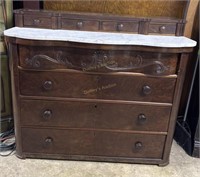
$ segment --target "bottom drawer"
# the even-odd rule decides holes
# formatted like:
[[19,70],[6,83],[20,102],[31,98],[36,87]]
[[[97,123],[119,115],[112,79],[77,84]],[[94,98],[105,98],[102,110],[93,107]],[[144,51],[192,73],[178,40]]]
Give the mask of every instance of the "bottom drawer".
[[77,130],[70,130],[40,129],[22,128],[22,151],[26,153],[38,153],[49,154],[78,155],[99,156],[116,157],[120,157],[143,158],[152,158],[161,159],[163,151],[165,140],[165,135],[153,135],[141,134],[125,133],[101,131]]

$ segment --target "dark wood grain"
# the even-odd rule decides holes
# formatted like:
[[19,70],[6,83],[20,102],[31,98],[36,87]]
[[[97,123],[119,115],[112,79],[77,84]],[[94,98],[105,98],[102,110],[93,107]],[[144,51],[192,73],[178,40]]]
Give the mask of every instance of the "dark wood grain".
[[[92,131],[79,131],[71,130],[67,131],[67,130],[63,131],[54,129],[54,130],[49,131],[49,129],[34,129],[22,128],[23,139],[22,143],[22,147],[24,152],[31,152],[49,154],[58,154],[79,155],[88,155],[94,152],[94,148],[93,144],[94,134]],[[31,139],[29,138],[32,137]],[[50,140],[47,139],[52,139]],[[34,151],[33,149],[34,146]]]
[[[95,134],[95,155],[117,156],[126,157],[130,157],[139,158],[143,157],[154,158],[158,159],[162,158],[163,146],[164,141],[165,143],[165,136],[152,135],[132,134],[118,133],[114,133],[100,132],[96,131]],[[140,143],[139,147],[138,148],[138,144]]]
[[178,55],[176,54],[161,53],[155,52],[146,52],[127,50],[102,50],[99,46],[99,50],[93,49],[85,49],[73,47],[63,47],[41,46],[34,46],[26,47],[22,45],[19,48],[20,64],[23,68],[39,70],[62,69],[73,69],[88,72],[116,72],[120,71],[125,72],[136,72],[148,74],[153,75],[164,75],[175,74],[178,60]]
[[[66,159],[117,162],[140,163],[165,165],[169,164],[169,156],[179,104],[187,64],[192,47],[184,48],[175,48],[126,45],[99,45],[74,42],[33,40],[6,37],[10,47],[10,67],[12,79],[12,87],[16,137],[17,148],[16,153],[18,157],[23,158],[29,157],[34,158]],[[114,15],[82,13],[65,13],[44,11],[20,10],[15,12],[15,18],[17,26],[26,27],[40,27],[53,29],[64,28],[69,29],[99,31],[106,30],[116,32],[134,32],[142,34],[152,33],[162,35],[166,34],[181,35],[184,27],[184,20],[160,18],[136,18],[125,16],[121,17]],[[162,65],[166,70],[162,73],[157,73],[162,71]],[[107,63],[109,58],[113,63]]]
[[[176,35],[178,36],[183,35],[183,29],[185,25],[185,21],[179,18],[163,18],[165,17],[159,18],[160,17],[155,18],[145,17],[141,18],[128,15],[128,14],[124,16],[108,14],[100,13],[94,13],[66,12],[44,11],[32,10],[26,10],[23,9],[19,10],[15,10],[15,26],[26,27],[40,28],[57,29],[78,30],[101,31],[131,33],[147,34],[151,33],[159,35],[165,34],[172,35]],[[161,29],[164,25],[165,29]]]
[[[84,98],[97,99],[120,100],[128,100],[160,102],[167,103],[171,103],[172,101],[176,79],[174,78],[168,78],[164,77],[162,78],[139,75],[130,74],[126,75],[111,75],[89,74],[80,73],[72,72],[59,72],[39,71],[41,72],[33,71],[27,72],[20,69],[20,90],[22,95],[31,96],[31,95],[40,96],[64,97],[73,98]],[[44,86],[48,81],[51,82],[51,88],[49,89],[44,88]],[[144,89],[146,85],[151,89],[150,93],[146,93]],[[64,80],[61,78],[65,78]]]
[[[83,102],[50,101],[32,100],[21,100],[21,122],[22,126],[40,126],[76,128],[89,128],[118,130],[149,131],[163,131],[167,132],[169,119],[171,108],[170,106],[163,106],[141,105],[133,104],[129,105],[125,104],[98,103],[96,102],[91,103]],[[50,111],[51,115],[44,116],[46,111]],[[143,119],[142,120],[141,115],[144,115]],[[31,107],[35,109],[30,110]]]
[[[139,158],[144,157],[160,159],[162,158],[163,144],[165,140],[165,136],[157,135],[145,135],[121,133],[115,133],[94,131],[76,130],[67,130],[63,131],[54,129],[54,130],[49,131],[49,129],[38,129],[22,128],[22,134],[24,134],[23,138],[22,147],[25,153],[30,152],[36,153],[51,154],[81,155],[103,155],[107,156],[131,157],[135,157]],[[140,142],[142,143],[141,149],[136,147],[136,143]],[[33,139],[28,138],[33,135],[35,135]],[[33,147],[35,147],[33,151]]]
[[184,89],[183,86],[184,81],[186,72],[186,67],[189,61],[189,54],[182,53],[181,59],[178,72],[179,72],[178,79],[177,77],[177,82],[175,90],[175,94],[173,100],[173,105],[174,105],[172,109],[171,116],[171,120],[169,124],[169,127],[171,131],[169,131],[169,135],[167,136],[165,150],[163,155],[163,159],[166,161],[168,161],[169,156],[170,152],[171,149],[169,147],[171,146],[173,138],[175,126],[176,125],[175,123],[177,118],[179,106],[180,101],[181,97],[182,90]]

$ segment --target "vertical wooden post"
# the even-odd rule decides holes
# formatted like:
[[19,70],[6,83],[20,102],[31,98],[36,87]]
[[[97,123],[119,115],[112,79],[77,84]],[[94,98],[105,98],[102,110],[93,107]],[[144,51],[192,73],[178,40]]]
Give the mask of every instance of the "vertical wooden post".
[[185,28],[184,36],[189,37],[187,38],[191,38],[193,26],[195,17],[195,14],[198,7],[199,9],[199,0],[190,0],[190,5],[189,3],[188,11],[186,16],[186,20],[187,22]]

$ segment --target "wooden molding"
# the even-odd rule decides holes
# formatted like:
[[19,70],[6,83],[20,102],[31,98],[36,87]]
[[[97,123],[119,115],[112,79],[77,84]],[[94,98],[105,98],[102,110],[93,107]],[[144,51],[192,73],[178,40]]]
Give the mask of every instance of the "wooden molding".
[[195,14],[199,5],[199,0],[190,0],[190,3],[188,8],[188,12],[186,18],[187,23],[186,23],[184,35],[185,36],[189,38],[191,38],[193,26],[195,18]]

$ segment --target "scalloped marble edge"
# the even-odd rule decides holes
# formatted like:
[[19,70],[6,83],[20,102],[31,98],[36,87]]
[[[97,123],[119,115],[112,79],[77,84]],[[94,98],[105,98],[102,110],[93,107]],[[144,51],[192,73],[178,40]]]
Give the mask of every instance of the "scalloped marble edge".
[[4,31],[4,35],[6,36],[20,38],[22,39],[39,40],[65,41],[93,44],[116,45],[134,45],[141,46],[162,47],[175,48],[192,47],[196,46],[197,42],[183,36],[164,36],[152,35],[130,34],[124,33],[102,32],[83,31],[69,30],[65,30],[55,29],[57,30],[50,29],[32,28],[18,27],[14,27]]

